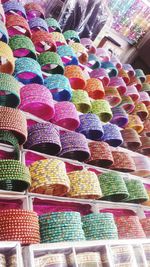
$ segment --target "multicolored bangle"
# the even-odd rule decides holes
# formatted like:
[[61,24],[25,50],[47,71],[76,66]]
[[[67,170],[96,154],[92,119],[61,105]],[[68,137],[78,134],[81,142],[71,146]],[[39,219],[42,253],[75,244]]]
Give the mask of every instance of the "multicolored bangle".
[[111,169],[123,172],[132,172],[136,170],[136,166],[134,161],[132,157],[131,157],[129,153],[118,151],[112,151],[113,158],[114,160],[114,164],[110,167]]
[[15,108],[19,105],[20,101],[20,85],[17,80],[13,78],[13,76],[4,73],[0,73],[0,104],[1,106],[5,106]]
[[113,108],[112,109],[113,117],[110,122],[117,125],[117,126],[121,127],[125,127],[127,125],[128,121],[128,116],[124,109],[121,107],[115,107]]
[[123,78],[123,79],[127,86],[130,82],[130,78],[128,74],[124,69],[120,69],[118,75],[118,76]]
[[22,58],[18,58],[15,63],[15,68],[14,77],[18,80],[24,84],[36,83],[43,84],[43,80],[40,64],[35,60],[31,58],[23,57]]
[[129,121],[127,127],[127,128],[131,128],[136,130],[138,132],[136,133],[141,133],[143,131],[144,127],[142,122],[139,116],[137,115],[129,115],[128,117]]
[[0,41],[5,42],[3,43],[8,43],[9,39],[8,32],[7,33],[7,28],[6,28],[4,23],[0,20],[0,35],[1,33],[0,37]]
[[48,27],[46,21],[44,19],[37,17],[35,17],[29,20],[29,26],[31,31],[34,32],[38,30],[42,30],[48,32]]
[[61,146],[59,132],[53,124],[49,123],[37,123],[28,128],[28,138],[26,144],[25,142],[25,146],[28,150],[29,149],[40,152],[45,154],[56,155],[61,151]]
[[146,105],[143,103],[137,103],[134,110],[134,114],[138,115],[139,117],[142,121],[146,119],[147,117],[148,119],[148,111]]
[[129,64],[123,64],[123,68],[128,74],[130,78],[134,76],[135,76],[135,71],[131,65]]
[[81,40],[80,41],[83,46],[87,48],[85,49],[87,49],[89,54],[96,54],[97,49],[96,48],[93,42],[90,38],[81,38]]
[[80,43],[80,39],[76,31],[72,30],[68,30],[63,33],[63,34],[65,38],[65,40],[69,43],[70,40],[72,40],[77,43]]
[[25,4],[24,8],[25,8],[28,20],[33,19],[31,18],[39,17],[44,19],[45,17],[44,11],[41,6],[41,5],[38,4],[33,2],[31,2],[26,4]]
[[116,147],[120,146],[123,142],[122,136],[119,128],[117,125],[109,123],[108,123],[104,125],[103,126],[104,134],[102,139],[103,139],[104,142],[106,142],[110,145],[114,147]]
[[[27,125],[25,116],[20,110],[8,107],[0,107],[0,130],[5,130],[12,131],[17,138],[20,145],[24,143],[27,139]],[[16,119],[17,117],[17,121]]]
[[52,32],[52,35],[57,47],[62,45],[66,45],[67,44],[63,34],[60,32]]
[[64,65],[64,66],[71,65],[78,65],[78,60],[72,48],[68,45],[61,45],[63,46],[59,46],[57,49],[57,52],[58,54],[61,58]]
[[147,106],[149,106],[150,104],[150,97],[148,93],[146,92],[142,92],[144,91],[140,92],[139,93],[140,97],[139,102],[141,102],[145,104]]
[[125,147],[130,148],[128,149],[134,150],[139,149],[137,148],[141,147],[142,143],[141,144],[140,138],[136,130],[132,129],[125,129],[122,131],[121,132],[123,139],[124,143],[123,143]]
[[112,118],[112,112],[108,101],[104,100],[94,100],[92,103],[92,108],[91,112],[99,116],[101,121],[106,122],[110,121]]
[[74,92],[73,90],[72,99],[71,101],[73,102],[76,107],[76,108],[79,112],[86,113],[90,112],[92,107],[91,104],[90,99],[87,92],[83,90],[75,90]]
[[96,78],[100,80],[103,84],[104,88],[106,85],[107,87],[110,81],[110,79],[106,70],[102,68],[98,68],[100,69],[96,69],[92,71],[89,73],[91,78]]
[[146,80],[146,77],[142,69],[135,69],[135,76],[140,79],[143,84]]
[[78,113],[74,104],[68,101],[63,101],[55,104],[55,114],[52,120],[52,124],[53,123],[69,130],[75,131],[73,130],[75,130],[79,127],[80,123],[79,117]]
[[128,202],[137,203],[141,203],[148,200],[148,195],[144,186],[142,182],[142,181],[134,179],[126,179],[125,182],[127,189],[129,193],[129,196],[123,201]]
[[98,57],[94,54],[89,54],[88,59],[87,66],[93,70],[101,67],[101,63]]
[[107,70],[108,72],[109,77],[111,78],[112,77],[116,77],[118,75],[118,71],[116,67],[115,67],[113,63],[109,62],[102,62],[101,65],[101,67]]
[[88,146],[87,140],[84,135],[79,133],[74,132],[70,131],[72,132],[63,132],[60,134],[60,138],[62,147],[62,150],[59,155],[62,157],[66,158],[75,159],[73,160],[83,161],[87,160],[90,156],[90,152]]
[[31,33],[28,23],[26,19],[20,16],[16,15],[9,15],[6,20],[6,25],[8,32],[9,36],[11,37],[15,35],[25,35],[29,37],[31,37]]
[[30,190],[32,192],[50,195],[58,196],[62,196],[66,194],[69,191],[70,187],[70,182],[68,177],[66,173],[65,163],[63,161],[56,159],[46,159],[44,160],[40,160],[35,162],[31,164],[29,168],[31,176],[32,182]]
[[109,103],[111,107],[115,107],[119,105],[120,104],[122,99],[116,87],[105,87],[105,98]]
[[59,101],[69,101],[71,99],[72,93],[72,89],[70,85],[69,81],[65,76],[58,74],[54,74],[56,75],[52,75],[46,78],[44,81],[45,86],[49,89],[53,96],[54,100]]
[[87,80],[87,83],[85,89],[87,91],[89,96],[94,99],[100,99],[104,98],[105,94],[104,88],[102,83],[99,79],[93,78],[91,78]]
[[42,71],[47,72],[45,73],[58,74],[63,74],[64,72],[64,66],[60,56],[57,53],[48,51],[47,52],[41,53],[38,57],[38,61],[41,67]]
[[36,51],[40,53],[48,51],[56,52],[56,45],[51,34],[45,31],[41,31],[39,30],[35,32],[33,32],[32,37],[32,41],[35,46]]
[[71,66],[66,66],[65,69],[64,75],[69,79],[71,86],[74,89],[84,89],[86,85],[86,82],[83,71],[82,70],[79,66],[73,65],[69,65]]
[[14,57],[30,57],[34,59],[36,59],[36,53],[35,48],[31,40],[31,39],[26,36],[20,35],[16,35],[12,37],[11,37],[9,41],[9,45],[13,52]]
[[0,143],[8,144],[12,146],[13,146],[14,150],[13,151],[13,157],[15,160],[19,160],[19,144],[17,139],[15,135],[10,131],[6,131],[0,130]]
[[126,95],[131,97],[134,102],[139,100],[140,96],[138,90],[137,92],[137,88],[133,85],[129,85],[128,87],[127,85]]
[[127,89],[126,90],[126,85],[124,81],[121,77],[112,77],[110,80],[109,87],[116,87],[120,94],[120,95],[124,95],[125,94]]
[[5,43],[0,41],[0,57],[4,58],[3,62],[1,59],[0,66],[0,72],[4,73],[13,74],[15,67],[15,60],[13,56],[13,53],[10,47]]
[[50,120],[54,115],[54,104],[51,92],[45,87],[45,86],[33,83],[22,87],[20,92],[21,98],[21,103],[19,106],[20,109],[24,111],[34,115],[44,120]]
[[58,22],[56,22],[58,21],[53,18],[49,17],[50,18],[46,18],[46,20],[45,20],[48,26],[49,32],[60,32],[61,34],[61,28]]
[[18,0],[14,0],[12,1],[8,1],[3,4],[4,11],[6,16],[13,14],[15,14],[21,16],[26,19],[26,12],[21,2],[16,1]]
[[135,105],[131,97],[129,96],[124,96],[126,95],[122,96],[122,101],[119,106],[123,108],[127,113],[132,113],[135,107]]

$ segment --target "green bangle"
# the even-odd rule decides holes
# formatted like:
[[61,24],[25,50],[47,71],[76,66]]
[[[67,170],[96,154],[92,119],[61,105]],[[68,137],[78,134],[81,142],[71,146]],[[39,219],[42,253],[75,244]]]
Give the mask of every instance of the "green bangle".
[[53,18],[48,18],[46,19],[45,20],[48,26],[49,30],[49,32],[53,32],[51,31],[53,30],[57,32],[61,32],[61,29],[59,23],[57,22],[58,21]]
[[12,37],[11,37],[9,41],[9,45],[11,48],[13,52],[13,55],[18,58],[23,57],[29,57],[35,59],[36,59],[36,51],[34,45],[31,40],[31,39],[26,36],[20,35],[16,35]]
[[99,116],[100,120],[103,122],[107,122],[111,120],[112,118],[112,113],[111,108],[108,101],[101,99],[103,100],[99,99],[101,100],[94,100],[92,103],[92,110],[91,112]]
[[141,203],[148,200],[149,198],[146,190],[142,182],[142,181],[134,179],[126,179],[125,182],[127,189],[129,193],[129,197],[123,200],[123,202],[124,202]]
[[4,73],[0,73],[0,106],[3,106],[15,108],[20,104],[20,85],[18,81],[12,76],[8,74]]
[[20,162],[16,160],[0,160],[0,189],[5,190],[18,191],[20,192],[25,190],[29,187],[31,183],[31,179],[30,174],[28,167],[27,167]]
[[19,160],[19,144],[17,139],[13,133],[9,131],[0,131],[0,142],[3,142],[1,143],[12,145],[14,148],[13,155],[14,153],[14,159]]
[[142,91],[148,92],[149,95],[150,93],[150,83],[143,83]]
[[[38,56],[38,61],[41,66],[43,72],[44,71],[48,73],[55,74],[63,74],[64,72],[64,66],[60,56],[57,53],[53,52],[48,52],[50,51],[42,53]],[[50,65],[54,65],[56,66],[52,69]]]
[[80,39],[76,31],[72,30],[67,30],[69,31],[65,31],[63,34],[65,38],[66,41],[73,40],[78,43],[80,43]]

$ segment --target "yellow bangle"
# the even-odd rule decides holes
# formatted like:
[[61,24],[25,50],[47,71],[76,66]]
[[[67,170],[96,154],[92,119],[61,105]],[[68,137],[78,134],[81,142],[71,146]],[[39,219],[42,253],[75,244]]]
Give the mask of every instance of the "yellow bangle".
[[11,49],[6,43],[0,41],[0,57],[3,58],[4,58],[4,63],[1,58],[0,68],[0,72],[4,73],[13,74],[15,67],[15,61],[12,50]]

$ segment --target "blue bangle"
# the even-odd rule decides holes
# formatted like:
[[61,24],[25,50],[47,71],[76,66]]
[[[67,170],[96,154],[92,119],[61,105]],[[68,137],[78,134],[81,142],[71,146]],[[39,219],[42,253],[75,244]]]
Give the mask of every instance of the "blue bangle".
[[5,14],[7,14],[7,12],[14,11],[15,11],[16,14],[20,15],[26,19],[27,18],[25,9],[24,8],[22,4],[16,0],[15,1],[13,0],[14,1],[9,1],[3,4],[3,6]]
[[[57,52],[61,58],[64,64],[64,66],[71,65],[78,65],[78,60],[73,50],[70,46],[66,45],[61,45],[63,46],[59,46],[57,49]],[[67,62],[67,58],[64,57],[71,57],[71,59],[69,58]]]
[[109,77],[116,77],[118,75],[118,71],[116,67],[115,67],[113,63],[109,62],[102,62],[101,64],[101,68],[103,68],[109,71],[108,72]]
[[46,78],[44,82],[46,87],[49,89],[53,96],[54,100],[59,101],[69,101],[71,99],[72,95],[72,90],[69,81],[65,76],[59,74],[55,74]]
[[28,84],[33,83],[43,84],[44,82],[42,74],[40,64],[35,60],[31,58],[23,57],[22,58],[18,58],[15,63],[15,69],[14,76],[16,79],[24,84]]
[[80,43],[80,39],[76,31],[72,30],[68,30],[63,33],[63,34],[66,41],[72,40],[77,43]]
[[[98,57],[94,54],[90,54],[88,58],[88,65],[92,70],[93,68],[93,70],[101,67],[101,63]],[[92,63],[91,65],[90,61],[93,62],[94,60],[94,64]]]
[[29,25],[31,30],[34,30],[36,28],[41,28],[43,30],[48,32],[48,26],[45,20],[41,18],[37,17],[35,18],[34,18],[30,20],[29,21]]
[[8,43],[9,42],[9,38],[7,30],[7,28],[6,28],[4,23],[0,20],[0,32],[2,35],[0,39],[0,41],[5,42],[3,43]]

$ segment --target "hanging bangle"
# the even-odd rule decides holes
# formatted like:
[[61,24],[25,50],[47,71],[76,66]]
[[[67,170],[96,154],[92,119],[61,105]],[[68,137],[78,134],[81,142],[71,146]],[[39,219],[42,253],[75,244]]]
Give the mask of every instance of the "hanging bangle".
[[12,37],[11,37],[9,41],[9,45],[11,48],[13,52],[15,58],[16,57],[30,57],[34,59],[36,59],[36,53],[35,48],[31,40],[26,36],[20,35],[16,35]]
[[34,44],[36,51],[40,53],[48,51],[56,52],[56,45],[51,34],[45,31],[43,31],[37,30],[39,31],[33,32],[32,37],[31,39]]
[[42,70],[48,73],[55,74],[63,74],[64,72],[64,66],[62,61],[60,57],[57,53],[53,52],[48,52],[50,51],[42,53],[38,56],[38,61],[40,65]]
[[58,21],[53,18],[49,17],[50,18],[46,18],[45,20],[48,26],[49,32],[60,32],[61,34],[61,28],[58,22],[56,22]]
[[11,37],[15,35],[21,35],[19,34],[25,35],[29,37],[31,37],[31,33],[28,23],[25,18],[22,17],[17,15],[11,15],[7,17],[6,21],[6,25],[8,32],[9,36]]

